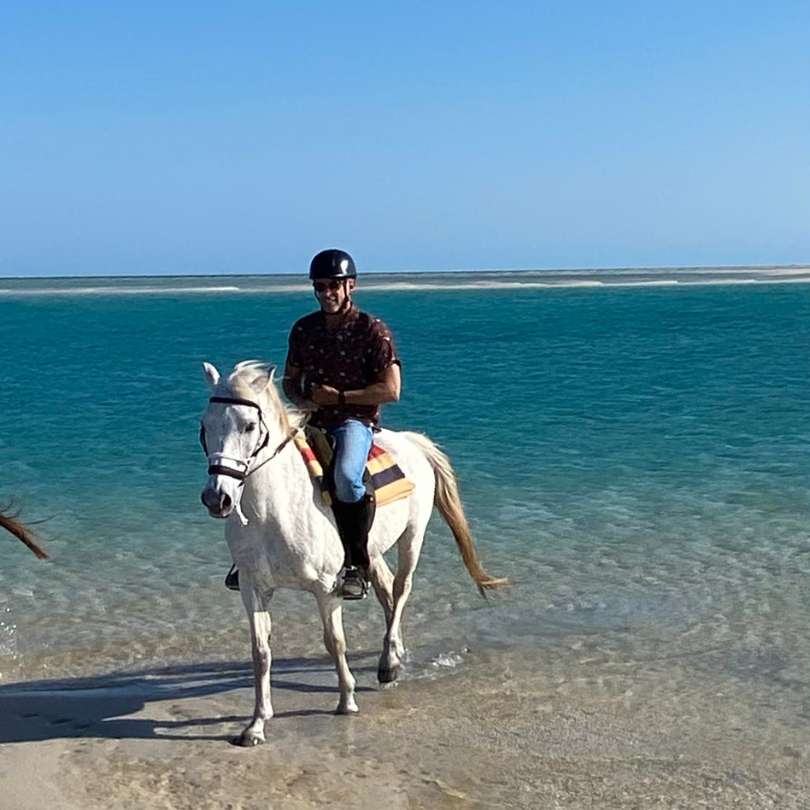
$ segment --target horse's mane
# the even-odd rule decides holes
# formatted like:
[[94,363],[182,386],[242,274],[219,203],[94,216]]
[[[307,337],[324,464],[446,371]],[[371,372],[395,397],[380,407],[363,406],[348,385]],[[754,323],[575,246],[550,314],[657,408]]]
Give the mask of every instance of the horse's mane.
[[260,397],[250,384],[252,379],[261,374],[270,374],[270,383],[264,390],[262,396],[266,396],[277,419],[282,432],[289,433],[294,429],[302,426],[308,415],[294,408],[288,408],[282,400],[278,392],[274,376],[275,366],[258,360],[246,360],[236,364],[225,384],[233,395],[255,401]]

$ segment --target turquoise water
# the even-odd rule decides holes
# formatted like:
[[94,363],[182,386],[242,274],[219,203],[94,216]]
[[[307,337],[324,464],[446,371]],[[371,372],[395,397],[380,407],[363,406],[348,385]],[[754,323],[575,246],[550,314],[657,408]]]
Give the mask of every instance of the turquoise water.
[[[357,294],[360,305],[389,321],[398,340],[405,370],[403,398],[383,414],[388,427],[425,431],[447,450],[459,475],[468,513],[486,566],[517,581],[511,592],[486,605],[479,600],[438,517],[433,519],[406,621],[406,633],[417,671],[477,647],[531,650],[552,657],[560,648],[591,649],[614,661],[700,654],[700,666],[740,677],[803,683],[810,621],[806,584],[810,566],[810,368],[810,286],[803,284],[717,284],[722,275],[689,271],[687,283],[667,284],[659,273],[503,275],[422,277],[414,289],[397,288],[404,279],[388,278]],[[247,357],[283,362],[289,325],[314,304],[295,280],[226,278],[0,282],[0,338],[3,366],[0,448],[4,461],[0,500],[14,500],[29,520],[48,519],[38,528],[53,561],[40,564],[10,537],[0,547],[0,673],[9,678],[89,672],[133,665],[248,655],[240,600],[220,586],[229,562],[220,524],[208,518],[198,500],[207,472],[196,434],[207,395],[199,365],[206,359],[224,369]],[[276,648],[283,654],[322,654],[314,603],[305,595],[280,592],[275,603]],[[370,600],[346,611],[352,648],[374,651],[383,632],[380,611]]]

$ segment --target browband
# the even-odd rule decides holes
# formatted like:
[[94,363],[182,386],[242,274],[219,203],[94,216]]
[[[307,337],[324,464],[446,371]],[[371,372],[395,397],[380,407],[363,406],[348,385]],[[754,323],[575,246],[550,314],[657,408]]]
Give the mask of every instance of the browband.
[[256,403],[247,399],[213,396],[209,398],[209,402],[216,403],[243,405],[255,408],[261,412],[261,407]]

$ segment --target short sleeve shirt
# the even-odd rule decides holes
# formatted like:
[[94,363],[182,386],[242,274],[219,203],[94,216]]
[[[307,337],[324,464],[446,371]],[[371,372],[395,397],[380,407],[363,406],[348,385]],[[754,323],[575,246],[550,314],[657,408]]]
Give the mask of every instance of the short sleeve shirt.
[[[327,331],[324,313],[317,311],[301,318],[293,325],[289,338],[288,363],[301,369],[305,388],[313,383],[328,385],[342,391],[364,388],[378,381],[382,373],[392,365],[400,363],[396,350],[392,333],[382,320],[359,310],[353,306],[346,315],[336,331]],[[366,424],[378,424],[380,406],[348,404],[344,406],[320,406],[310,419],[313,424],[328,428],[333,427],[350,418],[358,419]]]

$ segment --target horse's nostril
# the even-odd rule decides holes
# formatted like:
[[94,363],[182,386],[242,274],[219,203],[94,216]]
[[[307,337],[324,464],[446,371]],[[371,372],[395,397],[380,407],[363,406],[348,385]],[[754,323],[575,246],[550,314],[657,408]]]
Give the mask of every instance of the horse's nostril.
[[221,505],[221,498],[215,490],[207,488],[201,494],[202,504],[208,509],[213,512],[218,511]]
[[201,494],[201,500],[203,504],[208,510],[211,515],[221,517],[228,515],[234,506],[234,501],[232,497],[224,492],[219,491],[213,487],[206,487]]

